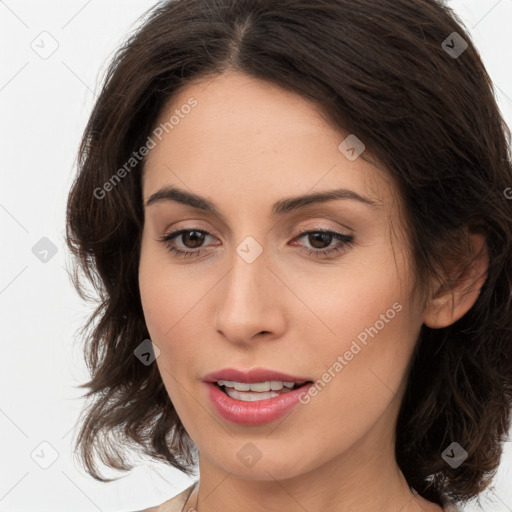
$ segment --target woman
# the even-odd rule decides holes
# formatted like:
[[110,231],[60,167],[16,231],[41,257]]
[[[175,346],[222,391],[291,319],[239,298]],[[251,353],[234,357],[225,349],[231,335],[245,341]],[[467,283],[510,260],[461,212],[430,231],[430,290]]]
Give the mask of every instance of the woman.
[[104,482],[95,459],[121,471],[130,469],[121,452],[130,445],[191,475],[198,462],[200,481],[153,510],[239,511],[451,511],[483,491],[491,482],[509,426],[512,397],[512,205],[505,192],[511,184],[510,134],[495,102],[491,82],[466,30],[448,7],[434,0],[381,2],[377,0],[175,0],[156,7],[115,57],[84,134],[77,178],[69,195],[67,241],[87,277],[95,284],[102,301],[88,325],[86,354],[93,378],[86,385],[91,401],[76,445],[90,475]]

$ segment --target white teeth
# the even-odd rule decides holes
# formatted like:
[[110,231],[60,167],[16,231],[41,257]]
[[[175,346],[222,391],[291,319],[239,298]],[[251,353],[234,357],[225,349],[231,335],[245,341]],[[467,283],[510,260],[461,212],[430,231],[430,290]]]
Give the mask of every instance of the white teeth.
[[226,387],[226,393],[230,398],[242,401],[257,401],[264,400],[279,396],[279,393],[271,391],[265,392],[240,392],[235,389]]
[[[269,381],[265,382],[257,383],[246,384],[249,386],[249,390],[251,391],[258,392],[265,392],[270,391],[271,387]],[[235,386],[235,389],[238,389],[238,382]],[[281,385],[279,389],[283,389]]]
[[244,383],[233,381],[219,380],[217,385],[226,387],[226,392],[231,388],[237,391],[241,391],[245,392],[250,391],[255,392],[262,393],[270,391],[280,391],[285,387],[289,389],[293,388],[296,382],[269,381],[254,383]]
[[251,389],[251,385],[247,383],[234,382],[234,389],[238,391],[250,391]]

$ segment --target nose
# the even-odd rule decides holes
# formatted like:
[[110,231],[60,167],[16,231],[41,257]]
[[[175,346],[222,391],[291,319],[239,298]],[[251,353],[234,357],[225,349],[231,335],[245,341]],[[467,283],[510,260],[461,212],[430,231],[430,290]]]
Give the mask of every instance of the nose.
[[286,319],[283,289],[283,284],[276,275],[276,270],[270,268],[264,251],[255,261],[249,263],[235,253],[231,270],[226,275],[218,289],[215,323],[215,328],[229,341],[236,344],[252,344],[258,334],[265,334],[268,340],[280,337],[286,328]]

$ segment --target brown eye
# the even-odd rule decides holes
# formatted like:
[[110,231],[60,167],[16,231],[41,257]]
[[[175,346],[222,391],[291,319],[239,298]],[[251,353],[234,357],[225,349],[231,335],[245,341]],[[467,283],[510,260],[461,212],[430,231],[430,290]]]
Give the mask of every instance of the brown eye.
[[308,234],[308,240],[314,248],[319,249],[326,248],[324,247],[329,246],[333,238],[333,233],[323,232],[313,232]]
[[[299,234],[296,239],[306,238],[311,247],[303,247],[299,250],[306,251],[308,254],[320,257],[325,257],[331,254],[342,252],[348,249],[354,238],[353,236],[329,230],[312,230]],[[159,239],[172,252],[181,257],[191,257],[198,256],[201,252],[205,238],[212,235],[202,229],[189,228],[179,230],[171,233]],[[330,247],[333,241],[337,241],[337,244]]]
[[170,251],[176,253],[177,256],[190,257],[197,255],[201,252],[200,250],[206,237],[211,235],[207,232],[203,230],[192,228],[182,229],[171,233],[159,239]]
[[196,248],[200,246],[204,240],[204,233],[197,230],[188,230],[181,233],[181,240],[187,248]]
[[[308,243],[310,244],[312,248],[302,246],[301,251],[305,251],[311,255],[322,257],[347,250],[354,240],[354,236],[329,230],[320,230],[311,230],[300,234],[296,239],[307,238]],[[338,244],[329,248],[333,240],[337,240]]]

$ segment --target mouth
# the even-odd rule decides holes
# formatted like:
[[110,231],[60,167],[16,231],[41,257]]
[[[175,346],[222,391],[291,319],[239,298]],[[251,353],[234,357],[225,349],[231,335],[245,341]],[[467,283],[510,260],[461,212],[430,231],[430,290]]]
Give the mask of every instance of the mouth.
[[237,424],[247,426],[254,426],[266,424],[278,420],[302,402],[301,397],[308,392],[313,383],[311,377],[295,376],[281,372],[262,368],[256,368],[249,370],[242,370],[231,368],[227,368],[211,373],[203,377],[206,393],[214,410],[224,419]]
[[312,383],[312,381],[295,382],[291,381],[274,381],[250,382],[245,382],[222,380],[218,380],[213,383],[224,393],[232,399],[247,402],[252,402],[271,399],[287,393],[289,393],[306,385]]

